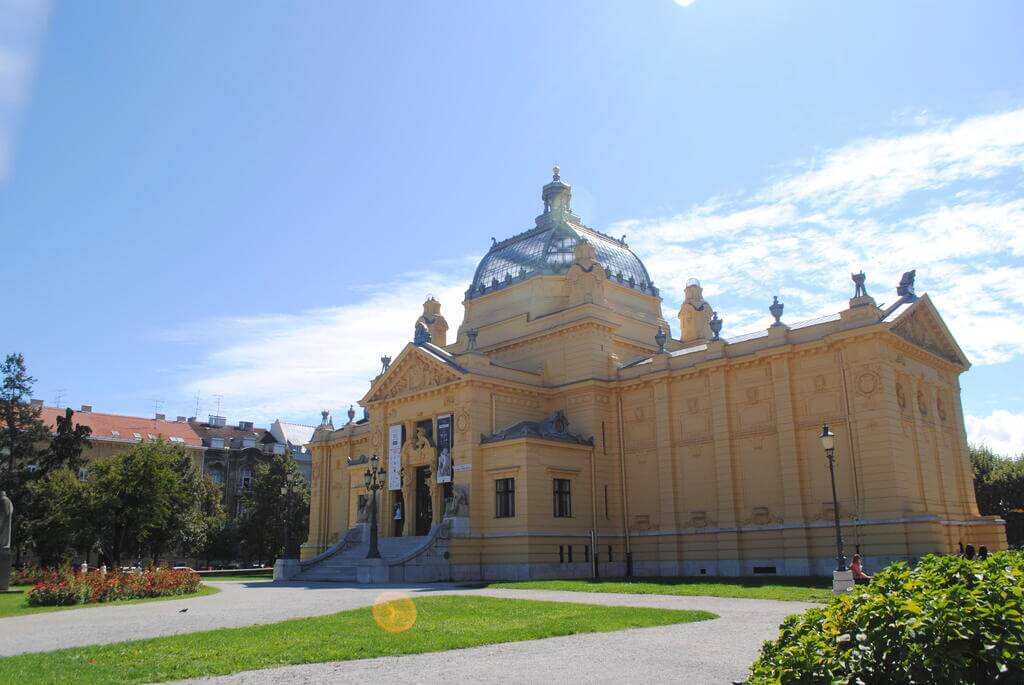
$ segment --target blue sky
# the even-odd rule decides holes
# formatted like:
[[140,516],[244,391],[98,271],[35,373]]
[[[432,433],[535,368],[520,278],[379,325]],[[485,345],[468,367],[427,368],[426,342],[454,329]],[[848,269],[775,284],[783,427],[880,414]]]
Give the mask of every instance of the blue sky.
[[40,0],[0,0],[0,224],[5,266],[0,272],[0,350],[25,353],[42,399],[121,413],[150,413],[157,398],[167,414],[200,415],[220,409],[232,419],[315,421],[322,407],[340,414],[366,390],[382,353],[394,354],[407,339],[426,293],[437,294],[453,327],[461,320],[460,295],[490,241],[531,227],[554,162],[574,188],[574,207],[590,226],[627,236],[662,289],[666,318],[674,318],[686,278],[699,277],[731,336],[765,325],[772,294],[780,294],[791,322],[841,308],[850,294],[849,272],[863,268],[876,299],[889,301],[901,271],[918,268],[918,292],[929,291],[975,366],[961,379],[970,435],[1008,451],[1024,451],[1024,93],[1024,7],[1017,3],[761,1],[492,3],[441,2],[317,3],[45,3]]

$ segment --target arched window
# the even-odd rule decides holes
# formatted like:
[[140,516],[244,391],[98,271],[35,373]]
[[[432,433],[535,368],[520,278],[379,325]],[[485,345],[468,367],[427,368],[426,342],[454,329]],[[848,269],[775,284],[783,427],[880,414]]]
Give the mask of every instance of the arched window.
[[241,472],[241,478],[240,480],[241,488],[246,491],[251,490],[255,479],[254,470],[250,467],[244,467]]

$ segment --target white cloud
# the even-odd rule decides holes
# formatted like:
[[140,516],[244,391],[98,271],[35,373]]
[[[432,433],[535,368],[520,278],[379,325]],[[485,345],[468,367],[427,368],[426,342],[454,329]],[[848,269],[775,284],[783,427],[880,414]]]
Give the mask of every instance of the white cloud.
[[779,180],[768,188],[763,197],[775,202],[806,203],[825,208],[829,212],[864,211],[892,204],[915,192],[939,189],[960,180],[990,178],[1024,164],[1024,109],[970,118],[956,125],[945,124],[908,135],[883,138],[868,138],[825,153],[817,160],[806,163],[806,171]]
[[307,420],[316,417],[320,409],[330,409],[336,417],[343,417],[349,405],[357,402],[369,388],[369,380],[379,372],[381,355],[395,356],[412,337],[414,323],[422,311],[421,304],[429,293],[438,299],[449,325],[449,340],[453,339],[461,319],[461,300],[472,272],[458,273],[466,267],[460,264],[449,273],[421,273],[397,275],[394,282],[372,286],[364,300],[340,306],[285,314],[271,314],[201,322],[170,333],[169,339],[213,344],[211,350],[195,368],[187,369],[188,380],[181,389],[186,397],[199,392],[205,407],[212,411],[212,396],[222,395],[222,413],[233,419],[269,422],[276,418]]
[[37,50],[45,28],[49,12],[49,0],[0,0],[0,181],[9,175],[17,115],[27,99],[31,83]]
[[[849,273],[866,270],[869,291],[880,304],[894,300],[894,289],[903,271],[918,268],[918,292],[929,291],[957,339],[975,364],[1000,363],[1024,354],[1024,130],[1024,109],[951,123],[921,119],[930,127],[903,135],[859,141],[819,154],[820,162],[802,164],[788,174],[777,176],[752,195],[719,195],[675,217],[627,220],[607,229],[613,236],[625,232],[663,291],[665,317],[673,321],[688,277],[700,277],[709,300],[725,321],[724,335],[730,337],[768,326],[771,297],[777,293],[786,305],[784,321],[793,322],[844,309],[853,289]],[[185,394],[224,395],[225,414],[260,421],[281,417],[310,420],[324,407],[340,415],[364,394],[383,354],[395,355],[409,339],[426,293],[437,295],[454,334],[462,315],[461,298],[476,258],[468,258],[444,273],[398,274],[393,282],[368,286],[363,300],[324,309],[208,322],[177,331],[177,340],[205,342],[211,350],[196,367],[186,370]],[[1020,446],[1019,433],[1000,435],[992,418],[968,418],[972,433]]]
[[697,0],[674,0],[675,4],[681,7],[688,7],[694,4]]
[[904,270],[918,269],[918,292],[929,291],[967,354],[975,364],[1001,363],[1024,353],[1024,119],[1024,109],[975,117],[957,123],[941,122],[903,135],[862,140],[818,155],[819,161],[801,163],[789,173],[778,176],[752,195],[718,196],[675,217],[625,221],[609,230],[613,235],[625,230],[660,286],[668,304],[679,302],[686,279],[697,276],[705,286],[705,294],[726,321],[724,332],[731,336],[748,332],[746,326],[764,326],[772,295],[778,294],[787,306],[785,320],[796,321],[840,310],[853,292],[848,274],[862,269],[868,273],[868,290],[880,303],[894,299],[894,288]]
[[1009,456],[1024,456],[1024,413],[1014,413],[1004,410],[997,410],[986,416],[978,416],[966,415],[965,420],[969,441],[974,444],[985,445],[998,454]]

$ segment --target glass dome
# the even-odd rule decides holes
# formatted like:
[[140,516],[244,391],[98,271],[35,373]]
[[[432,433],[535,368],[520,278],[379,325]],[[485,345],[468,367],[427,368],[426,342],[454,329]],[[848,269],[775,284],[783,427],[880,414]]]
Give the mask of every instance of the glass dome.
[[641,260],[629,249],[624,240],[619,240],[583,225],[569,207],[570,187],[559,179],[556,167],[555,180],[544,187],[545,213],[537,218],[537,227],[500,242],[495,242],[477,267],[472,283],[466,293],[467,298],[473,298],[537,275],[564,274],[573,263],[575,246],[583,239],[595,246],[597,260],[605,270],[606,277],[625,286],[656,296],[658,292]]

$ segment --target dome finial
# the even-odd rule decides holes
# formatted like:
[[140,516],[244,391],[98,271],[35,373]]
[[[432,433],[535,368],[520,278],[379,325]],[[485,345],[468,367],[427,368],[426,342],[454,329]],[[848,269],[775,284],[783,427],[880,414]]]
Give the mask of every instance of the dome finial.
[[560,181],[560,168],[557,164],[552,168],[553,174],[553,181]]

